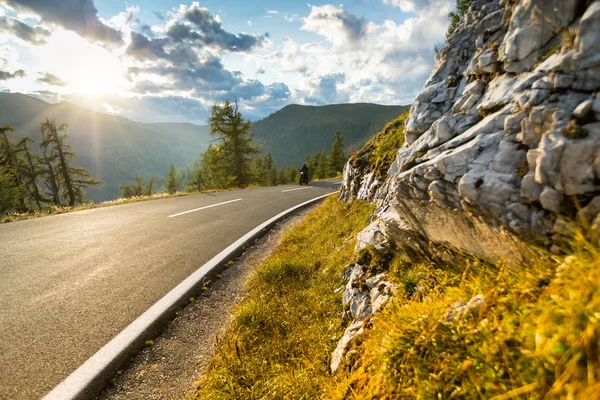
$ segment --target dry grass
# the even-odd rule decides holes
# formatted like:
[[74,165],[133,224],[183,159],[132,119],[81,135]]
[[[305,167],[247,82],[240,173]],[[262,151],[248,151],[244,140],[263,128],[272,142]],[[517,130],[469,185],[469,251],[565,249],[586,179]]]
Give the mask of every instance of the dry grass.
[[[11,213],[7,215],[0,215],[0,223],[4,223],[59,214],[92,209],[145,201],[202,194],[238,190],[240,188],[229,188],[225,189],[211,189],[200,192],[196,191],[185,192],[177,192],[171,195],[167,192],[157,193],[151,195],[137,196],[126,198],[120,198],[99,203],[90,202],[72,207],[66,206],[53,206],[44,210],[40,211],[25,213]],[[257,188],[261,186],[251,185],[245,189]]]
[[359,202],[351,204],[341,203],[329,198],[300,225],[286,235],[272,257],[263,263],[249,281],[250,294],[235,311],[231,325],[219,340],[217,353],[204,376],[199,382],[195,399],[311,399],[320,397],[329,379],[329,358],[343,332],[341,295],[333,290],[343,284],[342,274],[345,266],[353,260],[356,234],[367,225],[372,206]]
[[[360,367],[337,378],[327,390],[326,398],[361,399],[571,399],[597,399],[600,393],[600,250],[580,234],[571,243],[571,253],[557,274],[557,262],[549,258],[533,260],[532,264],[518,269],[511,269],[501,264],[491,264],[469,259],[456,265],[434,265],[403,259],[398,255],[392,265],[400,293],[380,316],[360,348],[364,358]],[[484,294],[485,303],[476,311],[448,324],[442,322],[446,311],[459,301],[467,301],[477,294]]]

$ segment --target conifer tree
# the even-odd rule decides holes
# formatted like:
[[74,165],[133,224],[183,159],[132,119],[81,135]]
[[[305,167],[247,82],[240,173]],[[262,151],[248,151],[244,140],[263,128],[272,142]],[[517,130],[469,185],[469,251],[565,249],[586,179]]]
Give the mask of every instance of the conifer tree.
[[101,185],[101,181],[95,178],[91,178],[90,172],[83,168],[71,165],[75,155],[67,141],[68,137],[67,131],[69,126],[66,123],[56,127],[56,121],[48,119],[40,125],[42,137],[40,147],[42,151],[43,163],[47,167],[46,171],[51,182],[48,186],[53,192],[53,197],[54,201],[60,203],[60,197],[66,198],[70,207],[84,200],[84,187]]
[[25,198],[26,191],[21,169],[22,164],[19,159],[19,152],[18,145],[12,137],[14,131],[11,126],[7,125],[0,129],[0,166],[2,167],[4,196],[6,199],[6,203],[4,207],[6,210],[15,209],[20,212],[24,212],[28,211]]
[[323,150],[316,156],[317,160],[317,165],[315,173],[315,178],[319,179],[323,179],[328,177],[329,165],[328,159],[325,150]]
[[147,196],[151,196],[153,194],[154,188],[156,181],[154,177],[151,177],[145,187],[145,190],[143,194]]
[[165,186],[168,193],[172,194],[176,193],[179,189],[180,184],[179,182],[179,178],[176,170],[173,164],[171,164],[170,167]]
[[186,190],[192,192],[201,192],[204,186],[204,179],[202,173],[202,169],[198,168],[190,180],[186,182]]
[[337,130],[334,135],[334,142],[333,142],[329,157],[329,172],[328,176],[336,176],[338,172],[341,173],[347,160],[343,150],[344,148],[344,136]]
[[259,147],[256,145],[250,132],[251,126],[250,121],[244,118],[239,110],[237,102],[233,103],[226,101],[222,106],[217,104],[213,105],[211,116],[208,121],[210,126],[210,133],[214,136],[218,136],[221,141],[220,151],[223,151],[222,162],[222,173],[230,177],[234,185],[238,187],[245,187],[252,181],[252,172],[250,166],[252,156],[259,153]]

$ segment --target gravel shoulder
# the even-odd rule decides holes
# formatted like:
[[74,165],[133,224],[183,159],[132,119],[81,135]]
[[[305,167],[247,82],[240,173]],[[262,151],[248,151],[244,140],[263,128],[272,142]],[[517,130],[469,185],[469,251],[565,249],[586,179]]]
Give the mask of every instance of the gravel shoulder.
[[163,333],[134,357],[127,366],[118,372],[98,398],[103,399],[166,399],[183,398],[194,392],[195,381],[199,378],[214,352],[217,338],[227,325],[232,311],[246,293],[245,282],[257,265],[268,257],[286,232],[302,220],[315,206],[311,206],[279,223],[242,255],[240,259],[222,273],[220,278],[209,284],[206,291],[178,313],[177,317],[164,329]]

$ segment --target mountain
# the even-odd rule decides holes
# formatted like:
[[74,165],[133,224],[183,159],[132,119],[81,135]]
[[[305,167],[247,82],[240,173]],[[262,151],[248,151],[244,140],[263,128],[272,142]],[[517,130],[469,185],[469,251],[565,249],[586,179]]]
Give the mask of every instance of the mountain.
[[75,164],[88,169],[105,183],[102,187],[87,189],[87,198],[97,201],[108,200],[117,197],[119,193],[119,185],[123,182],[131,182],[136,174],[145,179],[155,176],[159,185],[163,183],[171,162],[176,166],[183,166],[197,158],[199,153],[205,150],[211,140],[208,127],[182,123],[144,123],[136,122],[120,117],[97,112],[66,102],[55,104],[50,104],[35,98],[15,93],[0,93],[0,125],[9,124],[14,128],[17,136],[30,136],[38,143],[40,139],[39,124],[47,117],[54,117],[58,125],[66,122],[69,126],[70,144],[77,153]]
[[346,148],[353,146],[360,148],[377,132],[381,130],[388,121],[395,118],[408,108],[408,106],[386,106],[362,103],[321,106],[290,105],[253,124],[253,133],[255,137],[262,145],[265,152],[271,152],[279,166],[288,165],[302,165],[306,154],[313,154],[323,150],[329,151],[333,141],[333,135],[337,129],[344,135]]

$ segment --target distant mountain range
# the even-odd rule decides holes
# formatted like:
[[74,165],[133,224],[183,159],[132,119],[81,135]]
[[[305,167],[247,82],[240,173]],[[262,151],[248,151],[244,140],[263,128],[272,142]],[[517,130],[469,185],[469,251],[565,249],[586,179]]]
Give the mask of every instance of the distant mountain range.
[[[96,112],[67,102],[52,104],[22,94],[12,93],[0,93],[0,125],[9,124],[14,128],[17,136],[31,136],[38,144],[40,137],[39,125],[47,117],[54,117],[58,125],[66,122],[69,126],[70,144],[77,153],[76,164],[88,169],[105,183],[102,187],[88,189],[87,198],[97,201],[115,199],[119,194],[119,185],[124,182],[131,182],[136,174],[145,179],[156,176],[158,187],[163,184],[171,162],[177,167],[189,166],[214,140],[209,133],[209,127],[183,123],[139,123],[117,116]],[[359,148],[389,121],[403,112],[407,106],[383,106],[372,104],[343,104],[318,107],[291,105],[253,124],[253,135],[262,144],[264,152],[271,151],[279,167],[286,165],[301,165],[306,154],[314,154],[324,149],[328,151],[332,145],[334,132],[338,130],[344,134],[347,148],[352,145]]]
[[290,105],[253,124],[253,132],[255,137],[262,145],[265,152],[270,151],[274,156],[278,166],[289,165],[302,165],[306,154],[313,154],[323,150],[329,151],[333,142],[334,133],[337,129],[344,135],[346,148],[353,146],[360,148],[376,133],[380,131],[388,121],[392,120],[406,110],[409,106],[387,106],[358,103],[322,106],[312,106]]
[[136,174],[143,178],[157,177],[159,186],[163,183],[172,162],[175,166],[182,166],[197,158],[199,153],[207,148],[209,142],[214,139],[209,136],[209,127],[183,123],[139,123],[120,117],[96,112],[67,102],[52,104],[25,95],[14,93],[0,93],[0,125],[9,124],[14,128],[17,136],[31,136],[38,144],[40,139],[39,125],[46,117],[55,118],[57,124],[67,123],[69,126],[70,144],[77,153],[75,164],[88,169],[105,183],[102,187],[87,189],[87,198],[97,201],[113,199],[119,195],[119,185],[124,182],[131,182]]

